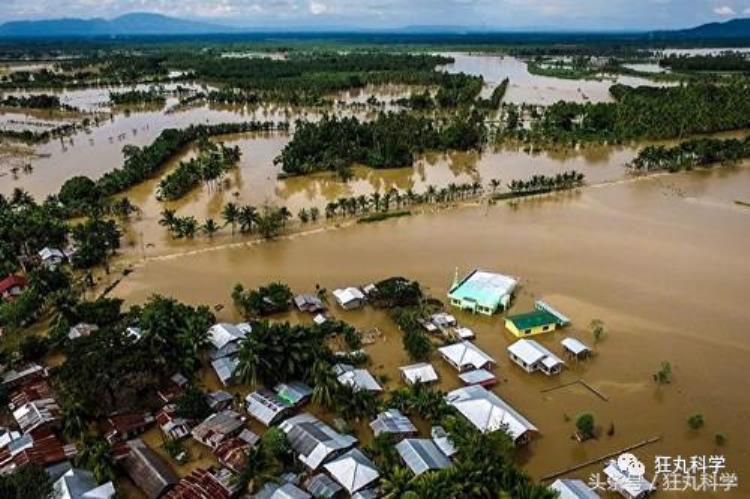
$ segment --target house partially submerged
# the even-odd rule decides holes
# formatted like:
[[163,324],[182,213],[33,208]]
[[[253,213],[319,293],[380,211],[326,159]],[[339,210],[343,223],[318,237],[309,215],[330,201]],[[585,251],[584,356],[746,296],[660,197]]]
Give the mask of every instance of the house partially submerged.
[[264,388],[261,388],[248,394],[245,400],[248,414],[266,426],[271,426],[280,420],[290,412],[293,406],[282,399],[273,392]]
[[157,391],[157,395],[165,404],[173,401],[184,392],[189,384],[189,380],[182,373],[176,373],[170,377],[167,385]]
[[30,363],[4,372],[2,378],[2,384],[9,390],[14,390],[27,384],[37,382],[46,379],[48,376],[48,372],[46,368],[35,363]]
[[63,444],[53,432],[46,430],[38,430],[32,433],[27,433],[18,438],[11,441],[0,451],[0,474],[9,474],[19,467],[28,464],[36,464],[44,467],[74,458],[77,454],[76,444]]
[[164,437],[168,440],[180,440],[190,435],[190,424],[185,418],[179,417],[175,414],[176,410],[176,406],[173,404],[168,404],[161,409],[155,416],[156,421]]
[[59,428],[62,422],[62,412],[56,401],[52,398],[46,398],[33,401],[20,406],[13,411],[13,416],[22,432],[26,433],[38,430],[53,430]]
[[229,438],[239,433],[244,427],[245,418],[235,411],[229,410],[224,411],[210,415],[202,422],[194,428],[191,433],[194,439],[212,449],[216,449],[220,444]]
[[11,300],[16,297],[18,297],[23,292],[27,285],[27,281],[25,277],[13,274],[12,274],[0,280],[0,298],[7,300]]
[[487,315],[491,315],[499,311],[507,309],[512,299],[513,294],[518,284],[517,280],[505,275],[476,269],[459,281],[457,273],[448,295],[451,304],[459,309]]
[[74,468],[71,468],[54,482],[52,496],[55,499],[109,499],[115,497],[115,488],[111,481],[98,485],[92,473],[86,470]]
[[573,357],[580,360],[585,358],[591,355],[592,351],[588,346],[579,340],[571,337],[567,337],[560,342],[563,347],[568,354]]
[[535,310],[530,312],[509,316],[505,319],[505,326],[511,333],[520,338],[551,332],[558,328],[560,321],[556,316],[545,310]]
[[417,429],[410,420],[397,409],[390,409],[378,414],[376,418],[369,424],[375,436],[376,437],[382,434],[390,434],[401,437],[417,434]]
[[208,329],[208,339],[211,344],[210,357],[213,360],[226,357],[237,353],[239,349],[239,342],[252,332],[252,327],[246,323],[237,324],[237,325],[226,323],[218,323]]
[[290,382],[277,384],[273,389],[277,396],[291,406],[298,408],[305,404],[312,397],[313,390],[310,386],[300,381],[292,381]]
[[312,470],[316,470],[325,462],[354,446],[358,442],[355,437],[339,433],[309,413],[303,413],[283,421],[279,426],[286,435],[299,460]]
[[343,487],[336,482],[326,474],[321,473],[312,476],[304,482],[304,487],[314,498],[322,498],[333,499],[343,494]]
[[256,499],[308,499],[312,496],[292,483],[286,482],[282,484],[275,482],[267,482],[258,493],[253,496]]
[[39,259],[44,266],[51,269],[55,268],[61,264],[66,260],[66,256],[61,250],[54,248],[46,247],[38,252]]
[[195,499],[199,498],[224,499],[229,499],[235,496],[239,491],[235,475],[229,470],[225,468],[213,468],[207,469],[199,468],[194,470],[187,476],[183,478],[176,484],[174,488],[167,492],[163,499]]
[[562,360],[538,342],[534,340],[521,339],[510,345],[508,349],[510,359],[525,370],[530,373],[538,370],[549,376],[560,374],[564,365]]
[[484,387],[489,387],[494,385],[497,383],[497,379],[493,373],[484,369],[478,369],[459,374],[459,379],[466,385],[480,385]]
[[236,355],[216,359],[211,362],[212,367],[223,386],[228,387],[237,383],[237,369],[239,365],[239,360]]
[[208,406],[210,407],[212,411],[217,412],[224,410],[231,407],[234,401],[234,397],[231,393],[221,390],[213,391],[206,394],[205,399]]
[[324,467],[333,479],[344,487],[350,495],[373,484],[380,478],[380,474],[374,463],[358,448],[353,448],[341,456],[325,464]]
[[549,488],[558,493],[558,499],[599,499],[600,496],[590,489],[583,481],[575,479],[558,479],[551,484]]
[[537,428],[528,420],[507,403],[495,394],[480,386],[476,385],[460,388],[449,392],[446,397],[446,401],[457,410],[474,426],[483,433],[492,432],[502,429],[510,436],[516,445],[524,444],[530,439],[531,435],[538,432]]
[[490,368],[495,362],[495,360],[472,343],[467,341],[457,343],[438,348],[440,355],[451,365],[460,372],[470,370]]
[[436,425],[431,428],[431,438],[435,444],[446,457],[452,457],[457,451],[452,440],[446,431],[442,426]]
[[396,449],[406,466],[417,476],[427,471],[443,469],[451,466],[451,462],[435,444],[432,440],[428,439],[409,438],[403,440],[396,445]]
[[632,454],[623,454],[616,460],[610,460],[607,464],[603,471],[607,479],[607,483],[611,490],[615,491],[627,499],[641,499],[647,496],[656,490],[655,486],[645,478],[643,474],[635,474],[629,465],[631,463],[626,462],[628,457],[633,459],[631,460],[640,465]]
[[349,364],[335,364],[334,371],[340,384],[350,386],[356,390],[363,390],[377,392],[381,392],[383,389],[368,370],[364,369],[359,369]]
[[104,435],[107,441],[111,444],[118,442],[132,439],[145,432],[156,420],[153,414],[149,412],[130,412],[110,415],[107,419],[104,425]]
[[360,308],[365,305],[366,299],[364,294],[360,289],[353,287],[347,287],[349,288],[335,289],[333,292],[333,296],[340,307],[346,310],[350,310]]
[[166,463],[150,448],[141,439],[135,439],[118,444],[113,450],[115,461],[119,462],[129,477],[148,499],[158,499],[166,491],[178,483],[178,477]]
[[326,310],[326,307],[322,300],[316,295],[312,294],[299,294],[292,299],[295,306],[299,311],[314,314]]
[[68,335],[68,339],[73,340],[89,336],[93,333],[99,330],[99,327],[95,324],[82,323],[77,324],[69,329]]
[[256,434],[246,428],[237,436],[226,440],[214,450],[214,454],[222,465],[236,473],[241,473],[247,463],[249,451],[259,442],[260,438]]
[[438,380],[438,376],[433,366],[428,363],[419,363],[401,367],[399,369],[405,382],[409,385],[412,385],[419,382],[427,384],[439,381]]

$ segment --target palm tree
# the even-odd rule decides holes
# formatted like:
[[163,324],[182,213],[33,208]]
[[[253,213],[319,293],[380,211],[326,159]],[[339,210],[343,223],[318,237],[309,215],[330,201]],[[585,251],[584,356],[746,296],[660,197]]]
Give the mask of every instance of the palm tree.
[[102,483],[108,480],[114,480],[115,476],[115,470],[111,446],[103,437],[96,435],[85,435],[79,443],[78,448],[80,449],[76,459],[76,464],[90,470],[98,483]]
[[225,205],[222,211],[222,217],[226,225],[227,224],[231,224],[232,228],[232,235],[235,235],[235,230],[239,215],[239,210],[236,204],[232,202]]
[[205,234],[210,238],[214,238],[213,237],[219,229],[219,227],[212,218],[208,218],[201,227],[201,231]]
[[312,401],[319,406],[329,408],[334,407],[337,393],[339,389],[340,385],[331,365],[327,362],[319,359],[313,366],[310,375],[310,380],[314,387],[312,397]]
[[169,228],[175,227],[176,217],[176,210],[166,209],[161,212],[161,217],[158,223],[162,226]]
[[385,499],[400,499],[405,493],[409,491],[410,486],[413,479],[413,475],[410,470],[402,466],[397,466],[391,470],[390,474],[386,475],[381,482],[381,488]]
[[247,452],[245,465],[242,470],[236,478],[237,482],[237,486],[239,490],[247,490],[251,493],[255,492],[262,483],[273,479],[273,474],[274,464],[264,446],[260,445],[252,448]]
[[256,208],[250,205],[246,205],[239,209],[238,220],[240,227],[240,231],[244,233],[247,232],[252,232],[254,228],[257,224],[259,220],[259,216]]

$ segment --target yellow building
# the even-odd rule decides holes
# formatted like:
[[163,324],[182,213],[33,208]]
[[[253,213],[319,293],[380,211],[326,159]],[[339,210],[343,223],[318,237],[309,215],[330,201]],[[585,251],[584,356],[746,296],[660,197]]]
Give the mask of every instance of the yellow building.
[[506,328],[517,337],[521,338],[551,332],[555,330],[560,323],[560,319],[556,316],[544,310],[537,310],[535,311],[507,317],[505,321]]

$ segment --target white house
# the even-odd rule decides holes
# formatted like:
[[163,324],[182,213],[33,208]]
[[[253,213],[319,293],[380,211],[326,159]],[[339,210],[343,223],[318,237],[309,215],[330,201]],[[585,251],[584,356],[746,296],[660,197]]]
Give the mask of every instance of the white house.
[[324,465],[324,467],[331,477],[345,488],[349,494],[353,494],[360,490],[365,488],[377,481],[380,477],[379,472],[375,465],[361,450],[355,448],[348,451],[348,452]]
[[227,323],[218,323],[208,329],[208,338],[213,348],[210,353],[211,359],[216,359],[235,354],[238,350],[240,341],[252,332],[252,327],[248,323],[243,323],[235,325]]
[[428,363],[418,363],[398,368],[402,374],[403,379],[408,385],[412,385],[418,382],[427,384],[439,381],[438,380],[438,376],[433,366]]
[[246,398],[246,409],[249,414],[266,426],[270,426],[280,419],[292,409],[291,405],[269,390],[261,388],[253,392],[249,393]]
[[53,483],[53,491],[51,495],[54,499],[109,499],[115,497],[115,489],[113,483],[109,481],[102,485],[98,485],[92,473],[86,470],[74,468],[71,468]]
[[445,360],[460,372],[468,370],[481,369],[492,366],[495,362],[495,360],[472,343],[467,341],[464,341],[439,348],[438,351]]
[[591,354],[591,349],[585,344],[579,340],[571,337],[567,337],[562,340],[561,344],[567,353],[579,359],[585,358]]
[[564,363],[562,360],[535,340],[521,339],[509,346],[508,349],[510,359],[529,373],[539,370],[549,376],[559,374],[562,370]]
[[451,462],[431,439],[408,438],[401,441],[395,447],[401,458],[408,468],[417,476],[431,470],[437,470],[447,468],[451,466]]
[[516,279],[505,275],[476,269],[462,280],[458,281],[458,274],[448,293],[451,305],[460,309],[487,315],[491,315],[498,311],[507,309],[518,283]]
[[45,247],[38,254],[41,261],[45,266],[49,268],[53,268],[61,264],[65,261],[66,257],[64,253],[61,250],[53,248]]
[[357,439],[349,435],[339,433],[309,413],[303,413],[280,422],[279,428],[286,434],[292,448],[296,453],[299,460],[311,470],[316,470],[325,462],[342,452],[352,447],[357,443]]
[[511,437],[516,445],[524,444],[529,440],[532,434],[538,432],[537,428],[528,420],[498,396],[479,385],[474,385],[453,390],[446,395],[446,401],[463,415],[471,424],[484,433],[497,431],[502,429]]
[[336,289],[333,292],[333,296],[340,307],[346,310],[350,310],[360,308],[364,305],[366,298],[360,289],[353,287],[346,288]]
[[364,390],[376,392],[382,391],[382,387],[380,385],[369,371],[365,369],[358,369],[348,364],[335,364],[334,370],[338,380],[342,385],[347,385],[352,387],[356,390]]

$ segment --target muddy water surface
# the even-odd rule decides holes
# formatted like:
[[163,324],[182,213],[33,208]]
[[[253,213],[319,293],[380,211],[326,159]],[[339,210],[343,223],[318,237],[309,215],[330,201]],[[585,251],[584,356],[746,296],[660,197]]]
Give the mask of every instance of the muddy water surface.
[[[502,381],[495,390],[539,426],[542,435],[520,456],[527,470],[537,477],[657,435],[663,440],[636,452],[650,464],[654,455],[724,454],[741,478],[750,474],[750,443],[747,437],[750,397],[742,385],[747,365],[749,312],[743,302],[750,291],[750,270],[746,251],[750,241],[750,210],[732,203],[739,196],[750,197],[750,167],[740,167],[718,172],[696,172],[608,185],[510,205],[467,207],[371,225],[329,230],[271,243],[242,245],[151,258],[136,264],[135,271],[114,292],[134,304],[158,292],[194,303],[225,304],[222,319],[236,320],[228,296],[236,281],[251,287],[278,280],[289,283],[296,292],[311,291],[316,283],[330,289],[340,286],[363,284],[394,274],[419,279],[435,297],[443,298],[455,268],[465,271],[477,266],[519,276],[523,286],[512,312],[526,311],[537,298],[544,297],[573,319],[573,327],[540,340],[560,355],[559,340],[568,334],[593,342],[585,327],[594,317],[604,320],[608,332],[592,361],[571,364],[559,379],[527,374],[509,363],[504,349],[512,340],[499,317],[488,319],[457,312],[458,320],[477,331],[477,344],[500,361],[496,373]],[[333,312],[362,328],[378,327],[385,336],[368,349],[373,359],[373,370],[398,384],[398,366],[409,362],[401,348],[400,336],[384,313],[368,309],[357,312]],[[580,444],[571,440],[574,418],[583,411],[592,412],[603,432],[599,439]],[[650,378],[662,361],[672,362],[674,383],[659,388]],[[545,393],[541,391],[581,377],[609,397],[605,402],[578,385]],[[460,386],[456,374],[436,357],[443,390]],[[707,425],[699,431],[689,431],[685,420],[696,411],[704,415]],[[728,444],[717,449],[712,436],[719,431],[728,434]],[[573,474],[585,478],[596,466]],[[605,434],[611,423],[616,428],[613,437]]]

